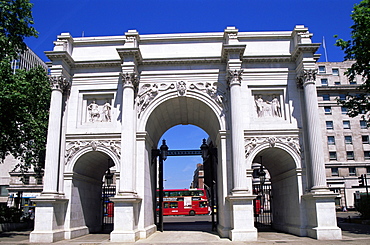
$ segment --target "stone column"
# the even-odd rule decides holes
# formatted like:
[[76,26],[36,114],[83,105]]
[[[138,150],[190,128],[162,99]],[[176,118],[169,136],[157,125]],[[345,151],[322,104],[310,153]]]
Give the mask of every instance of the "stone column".
[[46,194],[57,195],[59,191],[58,186],[58,173],[59,167],[60,145],[62,113],[63,91],[69,87],[69,83],[64,77],[60,76],[58,77],[51,77],[50,80],[52,89],[51,98],[49,119],[47,140],[46,155],[45,164],[44,185],[42,194]]
[[324,160],[320,122],[318,104],[316,88],[315,83],[316,74],[316,70],[303,70],[302,74],[298,79],[299,83],[303,88],[306,113],[306,123],[308,139],[309,147],[309,152],[311,160],[311,173],[312,185],[311,189],[314,190],[327,189],[326,180]]
[[243,169],[245,159],[244,158],[244,146],[243,123],[243,113],[240,113],[241,97],[241,86],[242,74],[243,70],[229,70],[228,79],[229,86],[230,90],[231,122],[232,149],[233,169],[233,181],[234,187],[232,191],[233,195],[238,194],[247,194],[247,179],[245,175],[245,169]]
[[308,69],[304,69],[298,79],[299,85],[303,86],[306,115],[306,119],[307,121],[305,125],[307,127],[308,145],[310,157],[311,183],[311,192],[307,193],[302,196],[306,210],[307,230],[307,235],[320,240],[333,240],[342,238],[341,230],[337,226],[334,201],[336,194],[332,192],[327,188],[326,181],[324,160],[322,144],[322,139],[320,129],[320,123],[318,109],[317,93],[315,83],[316,70]]
[[121,163],[120,176],[119,189],[118,193],[121,195],[126,195],[131,196],[135,193],[134,186],[134,181],[135,171],[134,167],[135,157],[135,146],[136,142],[135,125],[135,114],[134,105],[135,91],[138,83],[136,73],[127,73],[122,75],[123,88],[122,103],[122,123],[121,140],[123,148],[121,155]]

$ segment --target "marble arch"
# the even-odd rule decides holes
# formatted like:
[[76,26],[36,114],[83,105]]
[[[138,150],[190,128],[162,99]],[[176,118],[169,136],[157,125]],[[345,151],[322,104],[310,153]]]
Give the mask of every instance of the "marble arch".
[[[217,229],[219,235],[235,241],[256,241],[258,233],[254,226],[252,176],[251,164],[257,156],[263,155],[272,173],[273,190],[284,198],[276,200],[280,206],[287,203],[295,207],[296,213],[284,211],[277,213],[275,227],[294,234],[322,239],[341,239],[341,232],[336,223],[334,193],[330,192],[326,184],[325,171],[315,80],[315,63],[319,57],[315,53],[321,44],[311,42],[312,33],[303,25],[297,25],[293,30],[268,32],[241,32],[234,27],[227,27],[223,32],[209,33],[157,34],[140,35],[136,30],[130,30],[120,36],[92,37],[73,37],[67,32],[58,36],[53,50],[45,52],[51,61],[50,76],[52,90],[45,164],[44,185],[42,194],[34,200],[36,204],[35,228],[30,235],[30,242],[47,243],[77,237],[97,230],[95,216],[79,218],[92,208],[87,201],[78,203],[82,189],[96,198],[101,170],[95,175],[91,173],[103,158],[111,158],[117,168],[118,181],[116,195],[110,199],[114,202],[114,229],[110,234],[111,242],[134,242],[148,237],[156,231],[153,209],[153,184],[156,178],[151,161],[150,154],[163,133],[171,126],[190,123],[201,127],[207,132],[218,149],[218,207],[220,220]],[[87,183],[93,183],[91,192]],[[274,168],[273,155],[277,160]]]

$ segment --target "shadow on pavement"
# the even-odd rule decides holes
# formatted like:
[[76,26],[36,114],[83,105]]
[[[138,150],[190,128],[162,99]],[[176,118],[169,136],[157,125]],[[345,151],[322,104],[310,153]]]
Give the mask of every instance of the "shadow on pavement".
[[341,231],[346,231],[350,233],[370,235],[370,225],[368,225],[360,224],[361,221],[358,219],[354,219],[339,218],[337,219],[338,223],[338,226],[343,230]]

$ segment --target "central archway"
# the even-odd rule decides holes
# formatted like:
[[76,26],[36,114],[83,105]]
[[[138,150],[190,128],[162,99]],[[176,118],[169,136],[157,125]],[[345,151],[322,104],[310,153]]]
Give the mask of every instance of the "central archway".
[[[227,182],[226,159],[226,137],[224,137],[226,128],[225,111],[213,100],[207,96],[189,91],[185,96],[178,96],[177,92],[171,92],[157,98],[146,109],[141,115],[139,123],[139,130],[146,133],[145,142],[145,146],[148,157],[150,160],[150,153],[151,149],[157,149],[158,142],[166,131],[176,125],[186,125],[190,124],[198,127],[202,129],[209,135],[209,139],[213,144],[213,146],[219,148],[218,155],[217,173],[221,181],[218,181],[218,194],[220,202],[218,205],[219,209],[218,212],[222,213],[225,206],[225,198],[230,183]],[[148,210],[152,210],[155,201],[156,179],[156,170],[154,166],[150,166],[150,177],[151,181],[145,183],[144,191],[145,195],[151,192],[151,197],[150,204],[143,203],[146,211],[146,216],[150,215],[154,224],[154,214]],[[224,227],[228,227],[225,220],[229,221],[226,214],[218,221]],[[202,142],[199,141],[199,148]]]

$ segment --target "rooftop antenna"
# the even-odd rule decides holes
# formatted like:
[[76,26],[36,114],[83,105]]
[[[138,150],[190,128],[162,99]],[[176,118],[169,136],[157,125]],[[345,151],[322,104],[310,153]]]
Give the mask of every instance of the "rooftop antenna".
[[325,57],[325,61],[328,62],[328,57],[327,53],[325,39],[323,35],[323,46]]

